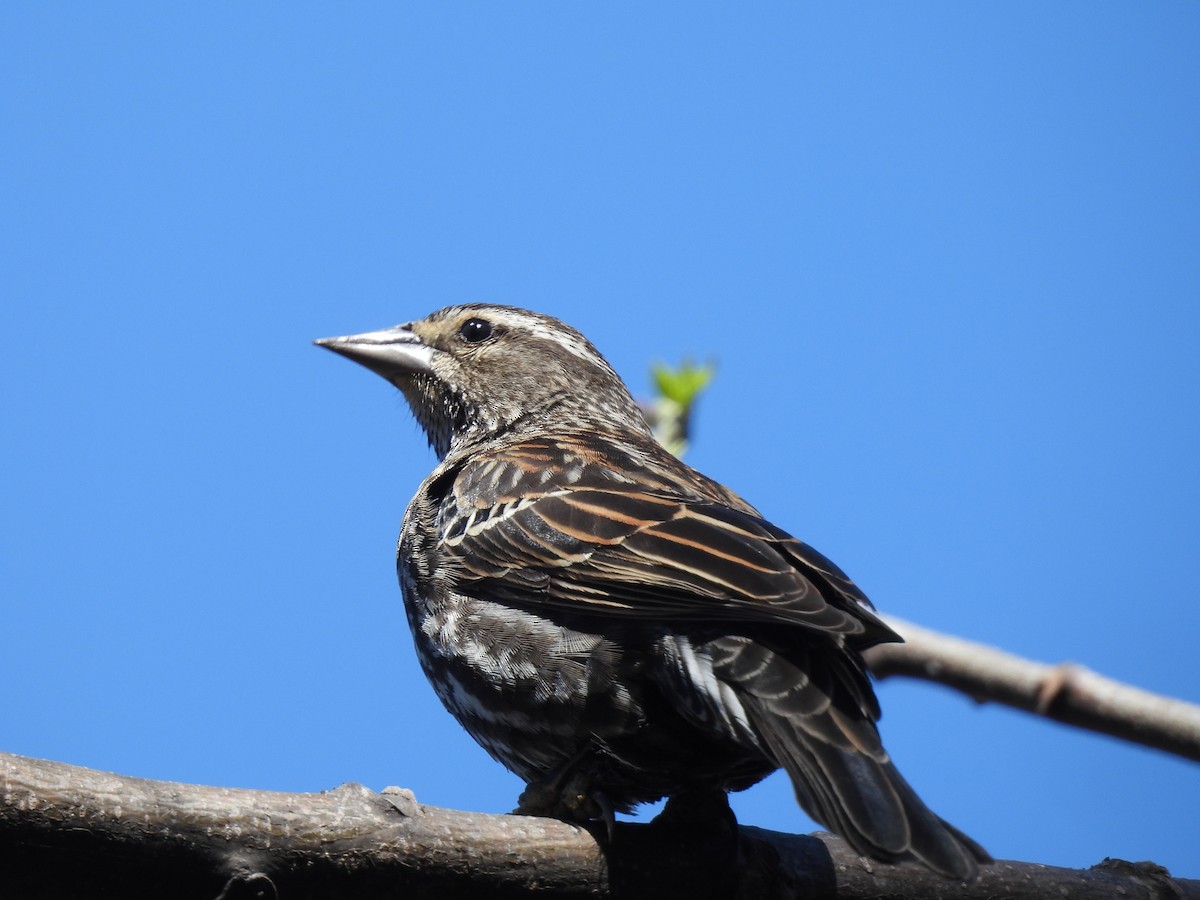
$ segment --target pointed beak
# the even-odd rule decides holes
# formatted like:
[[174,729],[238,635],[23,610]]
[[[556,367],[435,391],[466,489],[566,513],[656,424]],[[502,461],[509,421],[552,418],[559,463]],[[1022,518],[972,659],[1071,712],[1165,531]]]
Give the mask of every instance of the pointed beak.
[[318,339],[314,343],[362,365],[394,384],[415,374],[431,372],[434,350],[422,342],[419,337],[406,326],[401,325],[393,328],[347,336]]

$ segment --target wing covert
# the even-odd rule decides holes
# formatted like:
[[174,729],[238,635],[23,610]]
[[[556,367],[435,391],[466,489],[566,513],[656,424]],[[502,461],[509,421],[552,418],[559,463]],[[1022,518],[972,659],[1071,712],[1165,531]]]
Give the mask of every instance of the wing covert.
[[457,578],[456,590],[519,604],[552,607],[578,615],[617,613],[640,619],[789,624],[854,637],[857,646],[896,638],[871,611],[869,601],[840,570],[816,551],[763,520],[749,507],[739,509],[717,497],[704,497],[665,478],[660,464],[648,485],[616,477],[599,460],[579,458],[566,443],[552,458],[546,441],[528,447],[509,447],[470,464],[455,480],[454,490],[445,496],[439,521],[443,549]]

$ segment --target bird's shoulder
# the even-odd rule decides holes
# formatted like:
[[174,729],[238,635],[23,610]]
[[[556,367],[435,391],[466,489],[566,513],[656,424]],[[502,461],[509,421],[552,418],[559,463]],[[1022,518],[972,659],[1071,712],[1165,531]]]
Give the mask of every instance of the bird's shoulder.
[[585,490],[607,490],[617,493],[654,495],[686,502],[716,502],[756,514],[752,507],[726,487],[685,465],[642,431],[593,427],[562,429],[554,433],[510,439],[471,454],[456,466],[453,488],[456,502],[477,507],[549,494]]

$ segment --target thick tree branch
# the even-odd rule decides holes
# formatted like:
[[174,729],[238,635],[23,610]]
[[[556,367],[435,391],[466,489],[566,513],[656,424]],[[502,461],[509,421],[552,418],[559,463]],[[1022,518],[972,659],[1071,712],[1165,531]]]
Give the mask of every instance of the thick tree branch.
[[882,645],[870,649],[866,655],[871,670],[878,678],[903,675],[930,680],[956,689],[981,702],[998,702],[1059,721],[1200,761],[1200,706],[1148,692],[1111,680],[1075,664],[1050,665],[1027,660],[985,645],[935,632],[896,618],[883,617],[905,639],[905,643]]
[[0,753],[0,875],[6,897],[60,898],[105,896],[204,898],[415,897],[473,896],[612,897],[878,898],[1034,896],[1200,898],[1200,881],[1173,878],[1154,865],[1107,862],[1084,872],[1009,861],[987,867],[980,882],[966,886],[937,877],[914,865],[886,866],[864,861],[831,835],[791,836],[745,827],[734,831],[728,820],[683,817],[647,825],[619,824],[611,845],[578,827],[553,820],[456,812],[423,806],[404,790],[376,794],[356,784],[316,795],[213,788],[132,778]]

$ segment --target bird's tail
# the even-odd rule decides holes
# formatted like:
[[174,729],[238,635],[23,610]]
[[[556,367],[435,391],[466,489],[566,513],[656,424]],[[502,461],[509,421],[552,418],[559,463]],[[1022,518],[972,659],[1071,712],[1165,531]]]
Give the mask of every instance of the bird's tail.
[[789,650],[786,656],[756,642],[746,642],[727,660],[720,677],[734,687],[766,751],[790,776],[799,804],[817,821],[839,834],[858,852],[887,863],[914,858],[943,875],[969,881],[978,877],[978,865],[991,860],[982,847],[932,812],[898,772],[883,747],[874,722],[879,712],[870,684],[849,653],[839,652],[799,653]]

